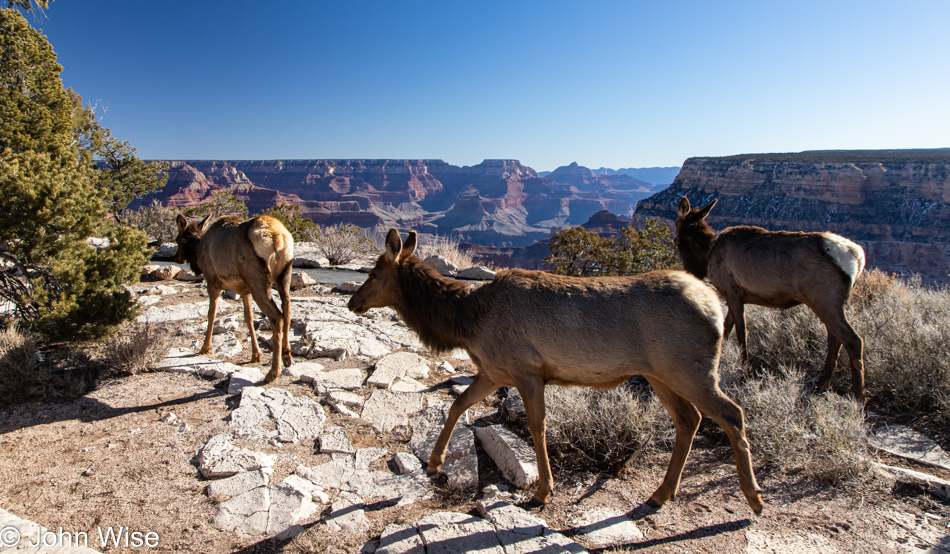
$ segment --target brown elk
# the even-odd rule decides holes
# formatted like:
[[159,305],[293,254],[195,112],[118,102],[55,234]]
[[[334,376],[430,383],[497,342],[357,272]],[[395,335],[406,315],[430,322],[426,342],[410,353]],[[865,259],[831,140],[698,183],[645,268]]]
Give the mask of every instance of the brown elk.
[[753,471],[742,410],[720,390],[718,368],[722,337],[723,315],[718,297],[707,285],[683,272],[659,271],[631,277],[567,277],[537,271],[515,270],[499,272],[492,282],[475,287],[442,276],[412,255],[418,238],[411,230],[404,245],[395,228],[388,232],[385,249],[362,287],[354,294],[347,307],[358,315],[372,308],[392,306],[426,346],[435,351],[464,348],[478,368],[477,377],[452,405],[427,465],[430,473],[440,471],[455,424],[466,410],[502,386],[515,386],[525,403],[529,430],[534,441],[540,480],[532,502],[547,502],[553,481],[547,453],[544,390],[546,384],[612,388],[636,374],[645,376],[673,419],[676,431],[675,445],[664,481],[648,501],[656,508],[674,497],[703,412],[725,429],[733,448],[742,491],[755,514],[761,513],[763,502]]
[[[252,319],[251,296],[269,321],[273,333],[272,342],[273,354],[271,368],[264,381],[271,382],[281,375],[281,357],[286,367],[293,363],[289,346],[290,300],[289,296],[294,244],[292,236],[278,219],[264,215],[245,220],[232,216],[223,216],[209,224],[209,216],[200,221],[189,221],[182,215],[177,216],[178,229],[176,263],[188,263],[196,274],[205,276],[210,300],[205,341],[199,353],[205,354],[210,351],[218,298],[222,290],[229,289],[242,296],[245,321],[249,330],[252,348],[252,362],[261,362],[261,354]],[[278,308],[271,295],[272,286],[278,290],[282,306]]]
[[688,198],[683,197],[679,203],[675,242],[687,271],[701,279],[706,277],[719,290],[728,308],[724,336],[728,337],[734,325],[744,361],[748,361],[744,304],[754,304],[783,310],[803,303],[810,308],[826,327],[828,348],[825,364],[817,383],[818,390],[828,390],[842,344],[848,353],[852,370],[852,389],[854,397],[861,402],[865,401],[864,382],[863,343],[847,319],[844,309],[854,282],[863,270],[865,261],[863,249],[851,241],[830,232],[771,232],[758,227],[740,226],[727,228],[717,235],[704,220],[716,203],[715,199],[701,209],[691,208]]

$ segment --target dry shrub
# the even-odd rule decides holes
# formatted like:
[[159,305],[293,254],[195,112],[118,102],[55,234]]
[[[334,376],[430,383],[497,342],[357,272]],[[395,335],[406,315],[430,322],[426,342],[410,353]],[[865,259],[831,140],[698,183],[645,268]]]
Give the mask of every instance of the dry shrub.
[[111,337],[103,346],[101,363],[110,370],[121,373],[135,374],[148,370],[164,359],[169,351],[171,340],[167,333],[151,330],[148,324],[134,324],[127,327],[120,333]]
[[[922,286],[919,279],[903,280],[874,269],[862,274],[856,283],[846,310],[849,320],[864,340],[866,387],[871,409],[890,412],[927,414],[950,424],[950,290]],[[783,311],[747,305],[749,347],[754,363],[772,372],[782,367],[806,367],[809,382],[815,382],[824,362],[827,346],[825,327],[808,308],[801,306]],[[833,382],[836,390],[849,391],[851,384],[849,358],[842,348]],[[734,333],[726,342],[726,347],[736,342]]]
[[465,269],[480,265],[489,269],[494,269],[491,263],[477,262],[471,254],[461,249],[459,241],[446,237],[437,235],[423,243],[418,245],[415,252],[416,256],[423,260],[431,256],[441,256],[460,269]]
[[587,388],[550,386],[545,389],[547,424],[547,443],[552,452],[563,454],[566,460],[572,460],[581,468],[614,472],[630,459],[644,455],[662,445],[671,446],[673,437],[672,421],[657,398],[648,389],[638,390],[625,384],[613,389],[601,390]]
[[98,371],[83,351],[69,350],[57,354],[54,361],[42,354],[38,348],[38,342],[32,335],[12,326],[0,331],[0,405],[5,405],[36,400],[68,400],[84,394],[95,387]]
[[725,372],[724,391],[744,409],[747,436],[751,444],[754,462],[770,464],[785,473],[802,473],[821,482],[832,484],[861,478],[867,475],[869,470],[867,432],[860,406],[849,398],[832,393],[812,395],[802,372],[792,367],[783,367],[767,377],[744,380],[735,377],[740,370],[738,362],[738,349],[724,355],[723,365],[732,368]]

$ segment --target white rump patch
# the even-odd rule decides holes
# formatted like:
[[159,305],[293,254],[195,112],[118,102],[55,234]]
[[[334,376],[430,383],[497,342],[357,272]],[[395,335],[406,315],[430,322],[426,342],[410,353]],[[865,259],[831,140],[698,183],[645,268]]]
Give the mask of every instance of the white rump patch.
[[721,303],[717,294],[708,286],[704,283],[682,273],[684,280],[689,281],[683,291],[685,296],[698,308],[700,312],[718,332],[721,336],[724,330],[724,316]]
[[829,232],[821,233],[824,243],[824,251],[829,254],[835,262],[850,278],[852,286],[865,267],[865,255],[863,249],[853,242],[843,237]]

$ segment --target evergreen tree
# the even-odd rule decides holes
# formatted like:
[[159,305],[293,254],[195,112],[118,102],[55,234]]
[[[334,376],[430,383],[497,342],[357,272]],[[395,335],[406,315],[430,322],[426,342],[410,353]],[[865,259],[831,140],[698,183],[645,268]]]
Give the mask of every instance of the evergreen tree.
[[606,276],[631,275],[653,270],[682,268],[672,240],[672,233],[668,225],[659,222],[658,218],[647,218],[643,229],[628,227],[618,236],[605,238],[580,226],[554,232],[549,247],[552,253],[543,261],[557,274],[576,276]]
[[[33,323],[40,332],[57,339],[99,338],[134,313],[136,305],[123,285],[134,282],[147,257],[144,233],[106,216],[135,196],[162,184],[163,178],[155,175],[157,167],[137,160],[130,145],[116,141],[95,120],[90,107],[84,107],[78,93],[64,89],[60,77],[62,69],[49,42],[17,10],[0,8],[0,205],[0,248],[25,264],[49,269],[57,281],[56,288],[40,279],[33,298],[21,301],[35,303],[37,318]],[[108,246],[96,248],[86,243],[89,237],[109,238]],[[107,151],[116,155],[105,159],[100,170],[95,159]],[[25,9],[30,2],[18,1],[11,5]]]

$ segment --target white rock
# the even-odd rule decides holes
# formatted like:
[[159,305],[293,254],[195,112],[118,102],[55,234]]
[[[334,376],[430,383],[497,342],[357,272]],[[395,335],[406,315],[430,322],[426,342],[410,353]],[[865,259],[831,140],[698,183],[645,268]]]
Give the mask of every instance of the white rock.
[[449,512],[439,512],[424,517],[417,524],[417,529],[422,536],[425,544],[429,545],[428,554],[444,554],[460,552],[478,552],[482,554],[504,554],[504,550],[498,540],[493,525],[483,519],[464,514]]
[[353,474],[355,470],[354,465],[354,460],[352,456],[348,456],[340,459],[335,459],[331,461],[317,466],[311,467],[300,465],[295,469],[295,474],[312,482],[323,489],[328,489],[333,488],[338,489],[345,485]]
[[477,428],[476,433],[484,451],[490,456],[506,478],[516,486],[523,489],[538,481],[538,471],[534,449],[518,436],[506,429],[501,425],[494,425],[489,427]]
[[333,427],[325,430],[324,434],[317,438],[320,453],[338,453],[353,454],[357,452],[353,446],[345,431],[342,427]]
[[264,375],[259,371],[253,368],[247,367],[239,367],[239,369],[231,374],[228,389],[228,394],[235,394],[241,392],[245,387],[252,386],[263,381]]
[[400,473],[403,474],[408,474],[421,469],[422,465],[418,457],[408,452],[397,452],[395,455],[395,460]]
[[255,488],[267,486],[272,468],[266,468],[238,473],[230,477],[211,481],[206,488],[206,492],[209,497],[217,496],[221,495],[231,497],[236,496]]
[[364,381],[364,377],[362,371],[358,368],[342,368],[344,369],[332,370],[316,375],[313,384],[315,392],[319,394],[326,394],[334,390],[356,390],[361,389]]
[[344,495],[332,504],[331,512],[326,518],[327,527],[331,530],[336,531],[343,531],[349,533],[363,533],[369,529],[370,524],[365,515],[364,509],[365,505],[360,498],[352,495]]
[[426,360],[417,354],[406,352],[399,352],[382,357],[376,364],[374,373],[367,379],[367,384],[388,389],[392,387],[394,383],[405,377],[416,379],[426,378],[429,374],[429,369]]
[[367,420],[378,432],[388,432],[397,426],[408,425],[408,416],[423,410],[423,395],[415,393],[400,393],[381,389],[373,392],[372,396],[365,402],[361,415],[362,419]]
[[575,535],[584,538],[590,545],[595,547],[606,546],[642,539],[643,535],[634,522],[629,519],[624,512],[611,510],[607,508],[596,507],[583,510],[580,520],[576,523],[577,531]]
[[427,554],[422,539],[419,534],[415,525],[405,525],[389,524],[383,531],[380,538],[380,542],[374,554]]
[[323,365],[315,362],[297,362],[290,366],[283,369],[281,374],[308,383],[314,383],[319,375],[325,371]]
[[204,477],[209,478],[227,477],[241,472],[273,467],[275,461],[273,457],[263,453],[251,451],[244,448],[235,446],[230,443],[230,434],[226,433],[211,438],[200,451],[198,455],[198,468]]
[[[410,419],[410,424],[412,431],[409,447],[423,463],[427,464],[432,450],[445,422],[445,417],[449,406],[440,404],[428,408],[421,414]],[[472,453],[473,443],[469,442],[471,431],[467,434],[458,432],[461,426],[457,425],[447,446],[445,460],[451,460]]]
[[296,290],[312,286],[317,284],[317,282],[305,272],[300,272],[296,271],[292,273],[290,286],[292,290]]
[[869,443],[876,448],[897,456],[910,459],[925,464],[950,470],[950,458],[935,441],[905,426],[893,425],[877,429]]
[[457,266],[444,257],[439,255],[433,255],[422,260],[422,263],[428,265],[444,276],[454,276],[458,270]]
[[161,243],[151,257],[157,259],[173,259],[177,255],[178,247],[177,242]]
[[244,492],[217,506],[213,522],[215,527],[224,531],[236,531],[243,534],[254,535],[264,534],[268,528],[269,511],[271,503],[269,487],[259,487]]
[[336,292],[347,293],[354,293],[362,286],[362,282],[352,281],[348,281],[334,286],[332,290]]
[[456,278],[468,280],[493,280],[495,277],[495,273],[487,268],[482,266],[476,266],[460,270],[456,273]]
[[358,470],[368,470],[371,463],[388,454],[387,449],[376,447],[358,449],[355,458],[355,468]]
[[297,522],[308,518],[316,512],[317,506],[313,503],[310,492],[302,492],[291,485],[286,484],[271,487],[270,494],[271,505],[269,509],[267,527],[267,535],[280,535],[287,536],[294,533],[287,533]]
[[424,384],[410,377],[404,377],[393,384],[390,390],[397,392],[403,392],[420,393],[428,390],[428,387]]

